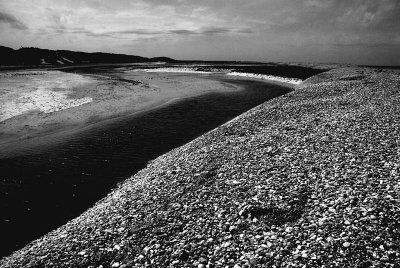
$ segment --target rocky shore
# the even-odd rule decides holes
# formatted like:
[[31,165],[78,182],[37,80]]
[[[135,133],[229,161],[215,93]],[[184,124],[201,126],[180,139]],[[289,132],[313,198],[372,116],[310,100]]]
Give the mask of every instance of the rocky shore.
[[400,262],[400,78],[398,73],[373,69],[341,68],[314,76],[299,85],[294,92],[267,102],[187,144],[156,159],[130,179],[124,182],[105,198],[79,217],[0,261],[0,267],[236,267],[384,267],[396,267]]

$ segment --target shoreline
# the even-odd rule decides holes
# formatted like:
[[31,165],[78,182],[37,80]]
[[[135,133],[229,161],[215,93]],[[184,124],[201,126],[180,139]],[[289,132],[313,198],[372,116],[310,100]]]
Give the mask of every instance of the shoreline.
[[[243,86],[239,86],[235,83],[236,79],[230,79],[224,76],[199,77],[195,74],[193,79],[206,79],[211,87],[215,87],[219,84],[222,89],[215,90],[212,88],[207,88],[197,91],[192,90],[186,93],[181,90],[174,93],[161,94],[161,96],[156,96],[148,95],[143,103],[140,99],[134,101],[134,107],[124,110],[108,112],[96,104],[99,108],[92,109],[88,106],[82,105],[46,115],[37,112],[27,113],[15,118],[15,124],[10,121],[0,122],[2,125],[2,137],[0,141],[0,158],[15,156],[28,151],[33,151],[35,148],[48,147],[58,142],[63,142],[64,138],[67,139],[73,138],[74,135],[100,126],[100,127],[128,117],[135,116],[163,107],[177,101],[213,92],[222,92],[232,90],[244,90]],[[23,123],[19,123],[20,117],[29,118],[29,125],[36,126],[31,130],[25,130],[21,127]],[[100,79],[95,86],[99,83],[103,83],[107,76],[103,76],[99,78],[99,74],[89,75],[83,74],[83,77]],[[174,80],[174,76],[180,74],[166,74],[151,78],[161,80],[170,77]],[[74,89],[74,91],[78,91],[82,86]],[[89,88],[95,87],[89,84]],[[69,118],[76,118],[71,121]],[[96,115],[91,110],[96,111]],[[41,119],[44,115],[46,119]],[[230,84],[225,87],[226,83]],[[170,89],[165,89],[166,92]],[[138,94],[144,94],[139,92]]]
[[[267,84],[259,81],[235,80],[220,80],[229,90],[204,94],[200,96],[172,100],[164,107],[150,111],[138,116],[133,115],[115,119],[102,123],[73,135],[67,140],[62,133],[61,138],[41,139],[52,146],[45,147],[35,143],[38,149],[32,149],[23,155],[1,159],[0,163],[1,175],[1,188],[4,195],[1,195],[1,206],[0,229],[3,243],[0,248],[0,255],[4,256],[32,241],[79,215],[111,191],[117,183],[128,178],[141,169],[152,159],[188,142],[268,99],[279,96],[289,91],[287,88]],[[30,229],[25,228],[26,221],[30,223]],[[46,219],[50,210],[52,216]],[[66,143],[55,145],[58,141]]]
[[[396,195],[399,185],[398,149],[400,100],[398,88],[400,76],[387,72],[378,72],[372,69],[348,68],[333,70],[311,78],[290,94],[265,102],[212,131],[151,161],[148,166],[121,184],[107,196],[80,216],[0,261],[0,267],[34,266],[115,267],[153,265],[157,267],[212,265],[217,267],[250,265],[281,266],[289,264],[317,267],[332,264],[350,267],[357,264],[387,266],[400,262],[398,231],[399,200]],[[374,160],[384,158],[385,164]]]
[[[76,125],[66,125],[54,130],[46,130],[42,133],[40,133],[33,137],[20,140],[6,141],[0,144],[1,151],[0,158],[13,157],[26,153],[26,151],[32,151],[36,149],[43,150],[49,147],[55,146],[61,143],[68,142],[69,139],[75,139],[74,135],[82,135],[88,131],[99,128],[103,128],[128,118],[137,116],[161,108],[178,101],[185,99],[186,98],[174,98],[172,99],[163,100],[145,107],[140,110],[112,116],[96,120],[92,122],[83,123]],[[49,143],[49,140],[53,140],[54,141]]]

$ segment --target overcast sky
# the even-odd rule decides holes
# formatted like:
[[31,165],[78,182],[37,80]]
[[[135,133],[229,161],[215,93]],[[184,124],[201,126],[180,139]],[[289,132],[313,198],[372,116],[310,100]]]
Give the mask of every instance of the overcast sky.
[[160,56],[167,56],[178,59],[227,60],[327,62],[344,62],[362,64],[400,65],[400,0],[63,0],[0,0],[0,45],[16,48],[23,46],[32,46],[51,49],[60,49],[122,53],[151,57]]

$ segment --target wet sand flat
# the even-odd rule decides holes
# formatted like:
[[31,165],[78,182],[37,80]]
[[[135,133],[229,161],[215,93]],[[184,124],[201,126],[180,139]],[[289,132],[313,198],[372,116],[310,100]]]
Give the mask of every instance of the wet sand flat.
[[0,86],[0,150],[2,154],[17,153],[21,149],[49,142],[45,137],[52,135],[68,135],[99,122],[118,117],[151,109],[179,99],[212,92],[226,92],[234,90],[240,90],[238,86],[202,75],[195,75],[167,73],[127,72],[111,72],[84,74],[70,73],[52,70],[53,71],[29,71],[7,72],[1,73]]

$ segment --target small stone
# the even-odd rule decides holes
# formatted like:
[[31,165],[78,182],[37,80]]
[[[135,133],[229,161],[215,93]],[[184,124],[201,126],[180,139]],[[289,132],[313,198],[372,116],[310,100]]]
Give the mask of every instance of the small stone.
[[120,250],[121,249],[120,245],[115,245],[113,249],[116,250]]
[[198,261],[201,263],[207,263],[208,261],[208,259],[203,257],[200,257]]
[[189,258],[189,253],[187,251],[183,250],[179,256],[179,259],[183,261],[187,261]]
[[229,247],[231,244],[232,243],[228,241],[224,243],[221,245],[221,246],[225,248],[225,247]]
[[350,243],[349,242],[345,242],[344,241],[343,246],[347,248],[350,247]]
[[150,249],[150,248],[146,246],[147,247],[143,248],[143,252],[144,254],[148,254],[148,253]]
[[206,267],[205,264],[198,264],[198,266],[196,267],[201,268],[205,268]]
[[258,264],[258,262],[257,258],[250,258],[249,261],[250,265],[254,266]]
[[120,267],[120,263],[118,262],[114,262],[111,267],[115,268]]
[[233,268],[240,268],[242,267],[238,264],[235,264]]

